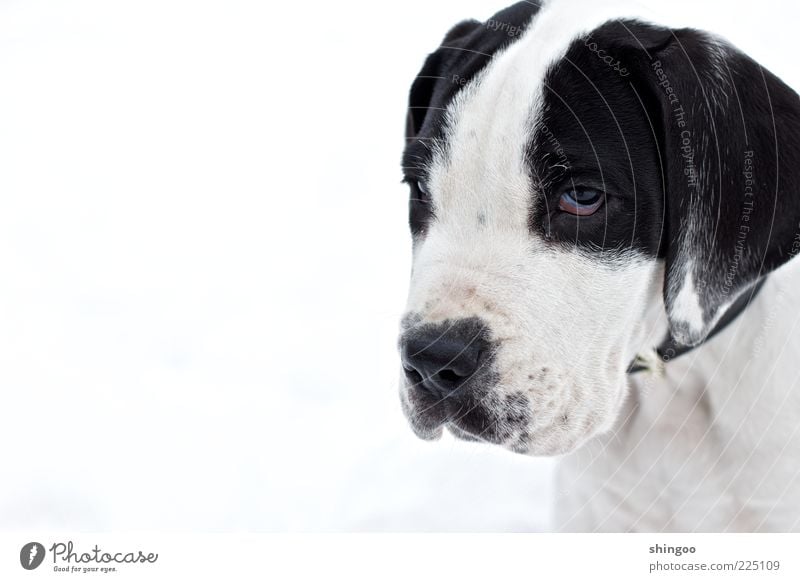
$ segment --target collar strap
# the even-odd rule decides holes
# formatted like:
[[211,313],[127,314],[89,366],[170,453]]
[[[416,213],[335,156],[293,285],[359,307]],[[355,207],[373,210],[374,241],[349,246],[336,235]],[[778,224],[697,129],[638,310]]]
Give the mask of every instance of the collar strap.
[[[760,292],[767,278],[765,275],[749,290],[742,293],[725,313],[716,325],[702,342],[694,346],[687,346],[676,342],[669,333],[667,337],[655,350],[659,362],[665,364],[699,347],[722,331],[743,312]],[[638,356],[629,366],[627,373],[632,374],[649,369],[646,365],[641,364]]]

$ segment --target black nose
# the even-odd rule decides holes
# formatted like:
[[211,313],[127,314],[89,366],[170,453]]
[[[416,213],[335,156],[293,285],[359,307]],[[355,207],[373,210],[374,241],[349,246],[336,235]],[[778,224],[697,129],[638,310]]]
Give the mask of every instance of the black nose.
[[489,348],[488,335],[485,325],[475,317],[441,324],[425,324],[414,328],[407,333],[402,342],[402,358],[405,371],[410,382],[435,394],[444,396],[460,387],[479,372]]

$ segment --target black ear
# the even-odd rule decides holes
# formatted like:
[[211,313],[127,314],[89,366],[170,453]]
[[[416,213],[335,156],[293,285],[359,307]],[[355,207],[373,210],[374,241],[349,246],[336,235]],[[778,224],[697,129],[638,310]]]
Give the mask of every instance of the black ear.
[[442,113],[450,100],[459,91],[490,61],[493,55],[522,35],[540,8],[538,2],[522,0],[498,12],[484,23],[474,20],[465,20],[454,26],[444,37],[439,48],[429,55],[410,90],[406,132],[406,138],[415,138],[421,134],[426,124],[436,125],[433,120],[442,118]]
[[[409,102],[406,131],[406,138],[416,137],[420,131],[431,106],[436,85],[448,81],[443,76],[448,49],[442,50],[441,48],[428,56],[420,72],[412,85],[409,96]],[[454,26],[445,36],[442,42],[443,47],[453,47],[457,49],[460,42],[474,30],[482,25],[478,20],[465,20]]]
[[661,155],[665,185],[666,221],[664,298],[673,338],[684,345],[700,344],[729,306],[759,279],[791,259],[800,248],[800,98],[786,84],[730,44],[696,30],[650,29],[649,37],[655,40],[647,54],[640,72],[659,108],[653,125],[661,132]]

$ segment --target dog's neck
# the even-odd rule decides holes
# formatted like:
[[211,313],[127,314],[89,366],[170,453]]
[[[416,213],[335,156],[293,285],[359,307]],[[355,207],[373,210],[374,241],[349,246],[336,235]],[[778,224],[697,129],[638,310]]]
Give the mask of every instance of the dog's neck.
[[796,421],[796,411],[800,409],[800,367],[800,299],[794,291],[800,287],[800,261],[792,261],[772,274],[750,306],[719,334],[664,367],[663,375],[643,373],[630,375],[631,394],[613,433],[602,436],[562,462],[561,488],[575,493],[561,499],[558,523],[564,530],[725,531],[788,531],[800,528],[800,510],[794,500],[800,496],[800,470],[794,461],[800,454],[800,426]]

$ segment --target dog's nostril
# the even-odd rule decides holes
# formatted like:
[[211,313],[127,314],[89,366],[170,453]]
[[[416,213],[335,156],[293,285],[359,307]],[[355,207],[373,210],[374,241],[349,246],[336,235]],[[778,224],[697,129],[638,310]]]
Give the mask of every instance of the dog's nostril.
[[409,382],[413,385],[419,385],[423,383],[423,379],[419,372],[414,369],[404,365],[404,371]]
[[437,375],[440,380],[446,383],[456,384],[462,381],[464,378],[452,370],[447,369],[440,371]]

